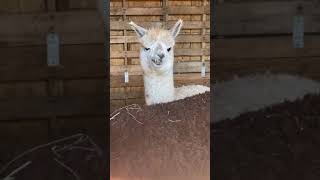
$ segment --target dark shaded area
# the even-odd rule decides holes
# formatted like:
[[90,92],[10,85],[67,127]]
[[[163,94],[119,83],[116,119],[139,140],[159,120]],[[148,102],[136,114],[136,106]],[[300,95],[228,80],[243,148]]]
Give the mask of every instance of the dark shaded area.
[[204,94],[165,104],[149,106],[143,106],[133,105],[125,107],[111,114],[110,125],[111,130],[110,147],[111,157],[110,168],[111,176],[116,178],[131,179],[137,178],[154,180],[159,179],[173,180],[182,179],[199,179],[197,180],[209,179],[210,157],[210,153],[209,149],[210,143],[209,127],[210,119],[210,92]]
[[254,180],[258,179],[263,180],[275,180],[279,179],[302,180],[316,180],[320,178],[320,95],[307,95],[302,99],[291,102],[285,102],[257,111],[245,113],[231,120],[226,120],[211,125],[211,136],[213,144],[211,148],[213,159],[213,172],[212,170],[213,179],[226,180]]
[[4,165],[0,169],[0,179],[8,180],[11,179],[22,180],[26,179],[43,180],[55,180],[59,179],[64,180],[77,180],[84,179],[97,180],[105,178],[105,171],[106,167],[105,160],[106,158],[102,149],[88,136],[84,134],[78,134],[67,137],[36,146],[18,154]]

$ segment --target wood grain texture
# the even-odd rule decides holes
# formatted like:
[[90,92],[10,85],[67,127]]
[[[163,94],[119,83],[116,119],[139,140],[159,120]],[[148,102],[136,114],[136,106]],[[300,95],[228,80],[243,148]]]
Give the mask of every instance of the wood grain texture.
[[95,116],[104,115],[105,109],[104,109],[106,101],[103,97],[99,96],[89,96],[85,97],[75,96],[71,96],[67,97],[66,96],[62,97],[58,97],[52,98],[47,97],[37,98],[34,97],[18,98],[2,99],[0,102],[0,107],[3,111],[0,115],[0,120],[7,120],[30,119],[49,118],[53,116],[59,117],[63,117],[74,116],[74,117],[81,116]]
[[0,28],[0,46],[4,46],[39,45],[44,45],[46,42],[46,36],[50,29],[53,27],[55,31],[59,34],[60,40],[60,44],[75,44],[98,43],[103,43],[103,22],[101,18],[96,11],[75,11],[73,12],[65,12],[43,13],[8,15],[9,14],[0,15],[0,20],[3,24],[2,25],[3,28]]
[[237,35],[268,34],[292,34],[293,18],[297,13],[297,9],[299,5],[303,7],[303,15],[305,19],[305,33],[312,33],[319,32],[320,30],[319,20],[320,14],[318,10],[319,3],[315,2],[304,2],[290,1],[286,2],[282,1],[276,2],[276,1],[269,2],[252,2],[230,3],[223,3],[217,5],[217,20],[216,24],[217,30],[217,34],[223,36]]

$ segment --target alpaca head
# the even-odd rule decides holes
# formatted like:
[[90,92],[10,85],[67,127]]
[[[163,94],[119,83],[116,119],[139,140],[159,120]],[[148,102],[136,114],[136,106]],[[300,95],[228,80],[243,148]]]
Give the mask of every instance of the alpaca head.
[[140,50],[140,56],[141,64],[144,74],[158,74],[169,73],[173,71],[173,61],[174,59],[173,48],[175,44],[175,39],[179,33],[183,23],[183,22],[180,18],[173,27],[169,30],[158,28],[152,28],[148,30],[132,22],[128,23],[131,27],[136,33],[142,46]]

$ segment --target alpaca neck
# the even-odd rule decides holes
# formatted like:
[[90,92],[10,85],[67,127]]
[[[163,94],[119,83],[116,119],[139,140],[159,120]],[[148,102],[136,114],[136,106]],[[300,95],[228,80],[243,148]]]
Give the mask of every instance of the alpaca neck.
[[169,73],[158,75],[160,74],[150,74],[144,75],[145,99],[147,105],[162,103],[168,102],[174,100],[174,87],[173,74],[174,73],[170,72]]

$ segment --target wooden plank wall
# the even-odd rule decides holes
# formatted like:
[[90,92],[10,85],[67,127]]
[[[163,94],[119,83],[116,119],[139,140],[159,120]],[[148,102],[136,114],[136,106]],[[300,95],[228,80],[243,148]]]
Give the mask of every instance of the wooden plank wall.
[[[3,0],[0,3],[0,53],[1,57],[0,66],[0,142],[7,145],[1,149],[0,166],[7,160],[23,150],[57,138],[80,132],[86,133],[101,140],[100,145],[106,145],[102,137],[106,137],[105,127],[107,123],[104,112],[106,103],[105,96],[106,77],[107,73],[103,61],[104,52],[103,41],[103,23],[102,18],[96,9],[96,1],[85,0]],[[60,60],[61,66],[55,67],[47,67],[46,36],[51,29],[59,34],[60,42]]]
[[[178,37],[175,49],[175,78],[176,86],[195,83],[200,84],[209,84],[210,70],[210,63],[209,59],[210,55],[210,1],[206,0],[198,0],[194,1],[188,0],[150,0],[146,1],[130,0],[111,0],[110,15],[110,51],[111,57],[110,61],[111,65],[110,71],[111,77],[111,88],[110,92],[111,104],[112,109],[125,106],[127,104],[137,103],[144,104],[144,93],[142,75],[142,69],[140,68],[139,55],[140,45],[135,34],[128,25],[131,20],[144,27],[148,28],[157,24],[161,24],[169,28],[180,18],[184,20],[184,25],[182,31]],[[201,63],[205,61],[207,74],[205,78],[201,78]],[[129,74],[129,83],[124,83],[124,72],[127,70]]]
[[[265,1],[261,0],[255,1],[222,0],[218,1],[216,19],[217,34],[214,38],[214,50],[215,80],[222,80],[230,79],[235,75],[241,76],[256,73],[260,73],[268,71],[278,73],[286,73],[293,74],[320,80],[320,13],[319,9],[320,5],[319,1]],[[299,13],[304,16],[304,27],[305,31],[304,44],[304,48],[297,49],[293,47],[292,33],[293,31],[293,17]],[[301,11],[297,11],[300,5]]]

